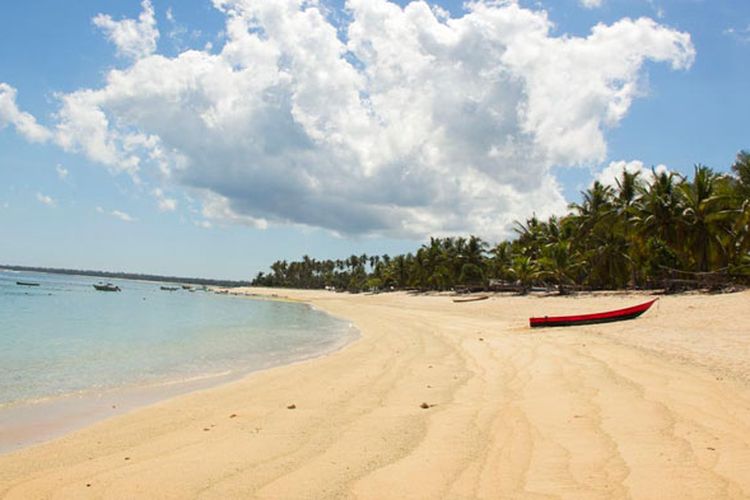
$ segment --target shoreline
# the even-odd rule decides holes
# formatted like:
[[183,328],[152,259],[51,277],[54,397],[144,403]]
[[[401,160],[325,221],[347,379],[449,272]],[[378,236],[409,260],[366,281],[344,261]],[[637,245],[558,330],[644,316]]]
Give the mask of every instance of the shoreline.
[[[264,364],[212,373],[187,373],[181,378],[164,378],[141,383],[129,383],[121,386],[102,388],[91,388],[75,392],[0,404],[0,457],[18,451],[45,444],[96,424],[174,398],[236,382],[254,373],[282,366],[292,365],[325,356],[344,348],[359,337],[359,333],[350,326],[342,331],[340,338],[325,349],[318,351],[290,353],[281,360],[267,360]],[[254,300],[293,303],[312,308],[311,304],[301,301],[272,296],[250,295],[233,293],[232,296]]]
[[201,496],[412,498],[513,497],[534,495],[709,498],[750,496],[750,350],[750,332],[734,323],[750,301],[750,292],[716,296],[665,296],[657,308],[634,321],[531,332],[527,324],[528,315],[604,310],[643,298],[643,294],[569,299],[502,296],[465,304],[453,304],[447,296],[410,296],[403,293],[357,296],[321,292],[276,290],[355,323],[362,336],[339,351],[308,361],[256,372],[234,382],[177,397],[90,426],[51,442],[0,456],[0,497],[156,496],[173,498]]

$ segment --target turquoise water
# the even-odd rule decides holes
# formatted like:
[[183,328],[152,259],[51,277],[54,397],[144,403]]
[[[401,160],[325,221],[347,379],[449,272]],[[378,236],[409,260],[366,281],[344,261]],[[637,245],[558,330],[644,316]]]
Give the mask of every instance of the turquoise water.
[[[100,278],[36,273],[17,273],[0,270],[0,408],[57,397],[130,387],[183,381],[196,378],[239,374],[304,359],[337,349],[354,337],[355,333],[349,323],[331,317],[302,304],[254,300],[199,291],[192,293],[181,289],[173,292],[161,291],[160,284],[120,280],[108,280],[122,289],[120,293],[100,292],[91,287]],[[15,281],[37,282],[39,287],[18,286]]]

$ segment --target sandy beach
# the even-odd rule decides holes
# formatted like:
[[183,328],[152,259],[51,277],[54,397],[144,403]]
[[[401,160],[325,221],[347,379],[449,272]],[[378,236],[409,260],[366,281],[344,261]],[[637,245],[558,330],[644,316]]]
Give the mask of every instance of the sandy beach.
[[636,321],[556,329],[529,329],[528,316],[605,310],[637,304],[649,296],[612,294],[553,297],[495,295],[481,302],[453,303],[451,296],[413,296],[402,293],[366,295],[247,289],[252,292],[304,300],[329,313],[350,320],[361,330],[361,338],[338,352],[317,359],[252,374],[240,381],[185,395],[103,421],[51,442],[0,456],[0,495],[4,498],[426,498],[706,498],[749,498],[750,488],[750,293],[666,296]]

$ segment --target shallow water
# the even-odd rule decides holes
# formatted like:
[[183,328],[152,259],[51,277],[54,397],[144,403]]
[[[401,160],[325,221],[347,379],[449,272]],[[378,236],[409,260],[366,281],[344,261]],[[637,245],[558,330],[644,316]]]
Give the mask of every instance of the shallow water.
[[[31,402],[118,389],[158,385],[215,377],[226,377],[312,357],[339,348],[356,334],[348,323],[331,317],[302,304],[254,300],[199,291],[191,292],[182,289],[172,292],[160,290],[160,284],[125,280],[106,280],[121,287],[122,292],[98,292],[92,286],[100,278],[38,273],[20,273],[0,271],[0,410]],[[18,286],[15,281],[39,282],[39,287]]]

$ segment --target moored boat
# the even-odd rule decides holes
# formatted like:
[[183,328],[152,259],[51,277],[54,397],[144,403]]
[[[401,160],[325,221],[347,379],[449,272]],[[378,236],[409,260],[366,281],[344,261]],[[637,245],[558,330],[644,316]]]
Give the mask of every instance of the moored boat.
[[460,303],[469,302],[480,301],[488,299],[490,297],[487,295],[483,295],[481,296],[477,296],[453,299],[454,304],[455,303]]
[[558,316],[530,317],[530,327],[572,326],[603,323],[627,320],[636,318],[649,309],[658,298],[644,303],[626,308],[603,312],[590,314]]
[[160,289],[166,291],[174,291],[178,290],[178,287],[175,287],[161,286]]
[[31,282],[17,281],[16,284],[20,286],[29,286],[33,287],[40,286],[40,284],[38,283]]
[[117,286],[110,283],[106,283],[108,284],[94,284],[93,286],[96,290],[100,291],[113,292],[118,292],[122,290]]

